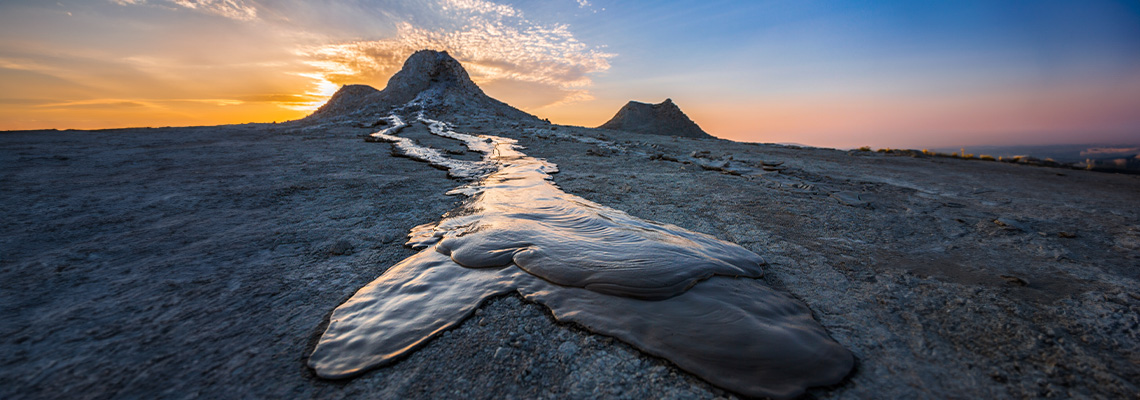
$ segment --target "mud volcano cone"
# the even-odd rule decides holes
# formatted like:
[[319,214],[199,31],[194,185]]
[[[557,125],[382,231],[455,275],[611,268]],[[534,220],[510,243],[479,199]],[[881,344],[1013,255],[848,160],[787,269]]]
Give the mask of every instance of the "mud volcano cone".
[[676,136],[696,138],[712,138],[712,136],[705,132],[685,114],[681,110],[671,99],[667,99],[660,104],[650,104],[631,101],[621,108],[615,116],[598,128],[668,136]]

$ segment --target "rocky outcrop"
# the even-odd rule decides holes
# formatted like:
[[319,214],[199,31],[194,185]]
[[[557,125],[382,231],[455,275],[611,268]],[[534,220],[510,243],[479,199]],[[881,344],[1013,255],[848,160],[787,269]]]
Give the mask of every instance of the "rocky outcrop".
[[486,114],[502,117],[530,120],[538,120],[534,116],[488,96],[473,82],[461,64],[445,52],[429,50],[420,50],[411,55],[405,62],[400,71],[390,78],[384,90],[378,90],[366,85],[345,85],[332,96],[329,101],[302,121],[322,122],[340,119],[358,120],[385,114],[394,107],[408,106],[431,110],[437,113],[461,113],[469,115]]
[[711,138],[712,136],[702,130],[697,124],[687,117],[671,99],[667,99],[663,102],[658,104],[650,104],[631,101],[621,108],[615,116],[598,128],[626,131],[638,133],[697,138]]

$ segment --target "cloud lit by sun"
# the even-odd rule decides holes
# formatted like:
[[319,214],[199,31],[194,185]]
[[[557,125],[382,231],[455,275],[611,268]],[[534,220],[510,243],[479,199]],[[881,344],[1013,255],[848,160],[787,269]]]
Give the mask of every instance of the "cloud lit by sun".
[[[610,54],[576,39],[569,25],[534,22],[510,5],[481,0],[439,0],[413,3],[387,2],[315,5],[300,1],[260,2],[244,0],[111,0],[80,10],[80,15],[114,34],[132,38],[98,47],[80,45],[82,40],[54,44],[51,50],[9,37],[0,41],[0,77],[20,82],[5,88],[22,94],[5,102],[10,106],[0,112],[6,129],[61,127],[89,128],[165,124],[180,125],[296,119],[316,109],[343,84],[368,84],[381,89],[412,52],[422,49],[445,50],[462,62],[476,82],[495,96],[528,110],[590,99],[591,75],[608,69]],[[365,19],[376,28],[335,31],[327,21],[354,17]],[[60,27],[75,22],[50,12]],[[44,13],[44,8],[15,9],[29,14]],[[137,37],[139,31],[151,33],[154,37]],[[132,24],[107,22],[128,19]]]
[[[213,14],[232,19],[247,21],[257,19],[257,8],[243,0],[151,0],[150,3],[155,4],[167,4],[201,12],[209,14]],[[122,6],[147,4],[149,0],[110,0],[111,2]]]
[[[607,59],[615,56],[577,40],[567,24],[544,25],[527,20],[522,12],[511,6],[483,0],[441,0],[427,5],[417,13],[404,15],[388,13],[396,29],[393,37],[296,46],[294,53],[312,70],[296,71],[295,75],[311,79],[313,85],[303,93],[307,101],[279,104],[286,108],[302,111],[314,111],[342,85],[363,83],[382,88],[386,79],[399,70],[404,60],[415,51],[423,49],[445,50],[463,63],[475,82],[513,98],[516,104],[529,109],[593,99],[588,90],[592,83],[590,74],[609,69]],[[235,20],[250,21],[257,19],[257,9],[243,0],[168,0],[174,5]],[[431,19],[434,28],[419,28],[409,21],[417,19]],[[144,4],[146,0],[116,0],[120,5]],[[579,1],[580,8],[588,5]]]
[[283,121],[301,118],[323,104],[342,84],[366,84],[381,90],[410,54],[421,49],[444,50],[461,62],[475,82],[490,96],[555,123],[598,126],[629,100],[654,102],[673,97],[707,132],[722,138],[832,146],[864,145],[907,146],[1009,142],[1140,141],[1140,52],[1140,16],[1134,4],[1115,0],[1071,2],[1029,2],[1017,7],[981,0],[953,2],[737,2],[733,3],[575,0],[530,1],[494,0],[96,0],[68,2],[0,1],[0,129],[97,128]]
[[[475,18],[459,30],[435,31],[417,28],[408,23],[400,23],[396,38],[323,45],[298,52],[309,59],[308,64],[319,69],[321,73],[318,83],[326,86],[330,83],[338,85],[363,82],[381,82],[398,71],[404,59],[415,51],[421,49],[445,50],[462,62],[474,81],[482,86],[494,87],[512,81],[542,88],[545,92],[558,94],[539,106],[590,99],[587,89],[592,84],[589,74],[610,68],[607,60],[611,55],[591,48],[575,39],[566,26],[545,27],[508,25],[500,21]],[[513,16],[515,12],[509,9],[495,16],[503,18]]]
[[[590,74],[609,69],[607,59],[614,56],[576,39],[567,24],[543,25],[526,20],[521,12],[510,6],[479,0],[447,0],[438,3],[437,24],[447,28],[431,29],[420,28],[407,21],[397,23],[396,36],[389,38],[317,45],[299,50],[298,54],[307,58],[306,63],[318,69],[317,85],[326,89],[331,86],[355,83],[370,83],[381,88],[386,79],[398,71],[404,59],[418,49],[444,50],[463,63],[475,82],[495,92],[504,92],[518,105],[531,110],[555,104],[561,104],[592,99],[588,89],[592,84]],[[516,87],[526,87],[526,90],[510,91]]]

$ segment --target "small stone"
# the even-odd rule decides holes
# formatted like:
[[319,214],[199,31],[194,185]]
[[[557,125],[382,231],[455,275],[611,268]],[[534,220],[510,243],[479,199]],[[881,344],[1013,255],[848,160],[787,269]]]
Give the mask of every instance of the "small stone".
[[398,240],[402,235],[395,232],[390,231],[383,234],[380,238],[381,242],[386,244],[394,242]]
[[871,203],[863,199],[860,193],[845,191],[838,191],[830,194],[830,197],[842,204],[854,207],[867,208],[871,208]]
[[329,247],[328,252],[331,255],[344,255],[350,253],[353,248],[353,246],[351,242],[341,239],[343,240],[339,240]]
[[573,356],[577,353],[579,349],[579,345],[569,341],[565,341],[558,347],[557,351],[564,359],[569,358]]
[[1010,275],[1001,275],[999,276],[1007,282],[1007,283],[1012,284],[1018,286],[1028,286],[1029,282],[1022,278],[1016,276]]
[[1001,217],[994,220],[993,222],[1007,230],[1014,231],[1023,231],[1024,229],[1021,224],[1011,219],[1003,217]]

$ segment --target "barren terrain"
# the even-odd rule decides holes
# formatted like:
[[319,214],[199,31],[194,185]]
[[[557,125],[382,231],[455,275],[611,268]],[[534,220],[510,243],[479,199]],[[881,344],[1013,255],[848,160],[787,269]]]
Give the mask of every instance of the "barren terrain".
[[[423,163],[392,155],[390,143],[366,143],[360,137],[375,130],[333,123],[313,126],[260,124],[214,127],[0,133],[0,359],[0,398],[229,398],[452,397],[493,398],[706,398],[735,396],[617,341],[553,321],[543,308],[510,295],[492,300],[466,322],[397,363],[348,381],[318,380],[304,364],[332,309],[390,266],[415,252],[401,246],[409,228],[436,220],[461,199],[443,194],[461,183]],[[527,154],[554,162],[562,171],[553,177],[565,191],[642,218],[672,224],[736,243],[767,258],[765,282],[804,301],[833,338],[856,354],[857,368],[844,383],[808,392],[815,398],[1071,397],[1128,398],[1140,391],[1140,208],[1140,176],[940,158],[922,158],[637,134],[489,118],[442,117],[461,131],[517,138]],[[466,158],[460,144],[429,135],[421,124],[400,133]]]

